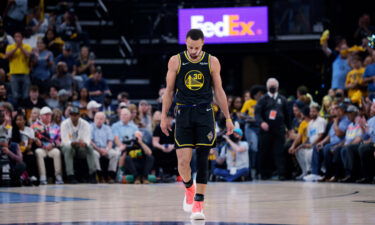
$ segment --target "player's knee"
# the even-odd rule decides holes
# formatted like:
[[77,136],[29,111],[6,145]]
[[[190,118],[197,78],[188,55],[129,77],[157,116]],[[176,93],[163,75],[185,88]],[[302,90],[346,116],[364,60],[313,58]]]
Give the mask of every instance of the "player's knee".
[[197,156],[197,173],[196,182],[202,184],[207,184],[208,176],[208,156],[210,151],[210,147],[203,146],[205,147],[199,147],[196,152]]

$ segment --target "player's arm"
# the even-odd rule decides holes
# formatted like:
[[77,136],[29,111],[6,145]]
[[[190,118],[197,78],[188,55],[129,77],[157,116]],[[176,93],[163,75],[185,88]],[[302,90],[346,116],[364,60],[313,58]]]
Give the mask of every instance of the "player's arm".
[[168,63],[168,71],[166,77],[166,90],[163,96],[162,105],[161,126],[162,131],[165,135],[169,136],[169,131],[172,131],[170,123],[167,120],[167,114],[171,105],[172,105],[173,99],[174,90],[175,86],[175,82],[179,66],[179,60],[177,55],[171,57]]
[[231,120],[229,111],[227,103],[227,98],[225,93],[222,87],[222,83],[220,75],[221,66],[219,61],[216,57],[212,56],[210,57],[211,73],[211,74],[213,82],[213,85],[215,97],[218,104],[226,119],[227,135],[229,135],[233,133],[234,126]]

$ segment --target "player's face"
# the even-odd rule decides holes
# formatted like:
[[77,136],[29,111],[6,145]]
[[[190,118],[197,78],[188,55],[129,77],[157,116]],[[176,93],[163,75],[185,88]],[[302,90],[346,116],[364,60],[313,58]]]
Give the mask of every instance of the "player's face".
[[190,57],[190,58],[194,59],[198,58],[202,50],[203,45],[204,43],[202,39],[196,40],[192,40],[189,36],[186,41],[187,50]]

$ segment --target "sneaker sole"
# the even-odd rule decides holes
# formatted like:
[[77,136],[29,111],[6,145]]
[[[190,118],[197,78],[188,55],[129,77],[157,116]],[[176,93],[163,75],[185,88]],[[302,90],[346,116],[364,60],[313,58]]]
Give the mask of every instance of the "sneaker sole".
[[193,204],[187,204],[186,201],[186,197],[185,195],[183,202],[183,210],[188,213],[191,213],[192,212]]
[[190,217],[190,219],[195,220],[205,220],[205,215],[201,212],[195,212],[197,213],[192,213]]

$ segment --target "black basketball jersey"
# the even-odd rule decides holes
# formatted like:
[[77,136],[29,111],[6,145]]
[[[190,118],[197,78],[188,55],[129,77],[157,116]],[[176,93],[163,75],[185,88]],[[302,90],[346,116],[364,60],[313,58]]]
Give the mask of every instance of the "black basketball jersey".
[[175,99],[177,104],[193,105],[198,104],[211,104],[213,98],[212,81],[210,67],[210,55],[204,51],[200,60],[194,62],[189,59],[187,55],[188,53],[185,51],[178,54],[180,65],[177,75],[175,84],[176,88],[176,92]]

